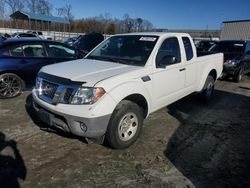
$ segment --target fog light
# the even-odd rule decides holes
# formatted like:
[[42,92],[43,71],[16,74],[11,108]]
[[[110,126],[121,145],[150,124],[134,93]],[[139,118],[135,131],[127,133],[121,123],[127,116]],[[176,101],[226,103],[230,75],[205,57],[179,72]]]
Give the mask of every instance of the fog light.
[[86,132],[87,130],[87,125],[86,127],[85,123],[81,122],[78,123],[80,123],[80,127],[83,132]]

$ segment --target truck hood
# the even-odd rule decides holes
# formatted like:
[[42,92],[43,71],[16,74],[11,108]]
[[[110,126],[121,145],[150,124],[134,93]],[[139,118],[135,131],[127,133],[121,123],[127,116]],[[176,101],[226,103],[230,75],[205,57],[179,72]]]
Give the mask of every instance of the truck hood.
[[42,72],[56,76],[69,79],[73,81],[84,82],[85,82],[84,85],[92,87],[93,86],[98,82],[114,76],[122,74],[139,69],[143,68],[142,67],[134,66],[127,65],[110,62],[104,61],[85,59],[79,59],[81,60],[67,61],[69,62],[60,63],[43,67],[40,72]]

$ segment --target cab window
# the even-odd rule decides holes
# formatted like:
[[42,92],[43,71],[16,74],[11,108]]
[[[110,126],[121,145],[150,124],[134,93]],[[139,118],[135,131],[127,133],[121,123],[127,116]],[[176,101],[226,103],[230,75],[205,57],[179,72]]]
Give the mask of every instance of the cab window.
[[24,57],[22,46],[18,45],[13,45],[9,46],[3,46],[0,50],[0,56],[5,57]]
[[[9,56],[16,57],[24,57],[23,50],[21,46],[17,46],[12,48],[9,50]],[[8,53],[6,49],[5,53],[7,56]]]
[[44,48],[42,44],[26,44],[18,45],[14,44],[16,45],[7,46],[1,49],[0,52],[0,56],[18,57],[24,58],[22,57],[31,58],[39,58],[46,57],[46,54]]
[[35,58],[33,57],[37,58],[46,57],[46,55],[45,51],[43,47],[43,45],[39,44],[25,44],[27,45],[23,45],[22,47],[24,54],[25,57],[30,57]]
[[62,45],[58,44],[49,44],[48,47],[49,56],[55,58],[75,58],[76,56],[76,51],[72,49]]
[[162,44],[158,52],[156,59],[157,64],[163,60],[164,58],[169,57],[173,57],[175,58],[174,63],[180,63],[181,61],[181,57],[179,43],[177,38],[176,37],[172,37],[165,40]]

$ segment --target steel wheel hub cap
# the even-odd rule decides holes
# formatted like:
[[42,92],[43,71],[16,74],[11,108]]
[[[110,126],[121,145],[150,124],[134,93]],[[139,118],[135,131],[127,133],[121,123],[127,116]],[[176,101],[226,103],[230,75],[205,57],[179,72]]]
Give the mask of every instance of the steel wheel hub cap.
[[209,98],[212,94],[213,90],[213,84],[210,82],[207,87],[207,95]]
[[136,134],[138,127],[138,120],[137,116],[133,113],[127,113],[127,114],[123,116],[119,124],[118,131],[119,138],[123,141],[127,141],[134,137],[135,133]]

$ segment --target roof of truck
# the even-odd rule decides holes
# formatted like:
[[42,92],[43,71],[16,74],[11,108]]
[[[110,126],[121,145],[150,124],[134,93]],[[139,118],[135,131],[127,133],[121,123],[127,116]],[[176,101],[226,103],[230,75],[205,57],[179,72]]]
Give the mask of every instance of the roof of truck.
[[133,33],[117,34],[118,35],[141,35],[156,36],[174,36],[172,35],[178,36],[189,35],[186,33],[179,33],[163,32],[135,32],[137,33]]

